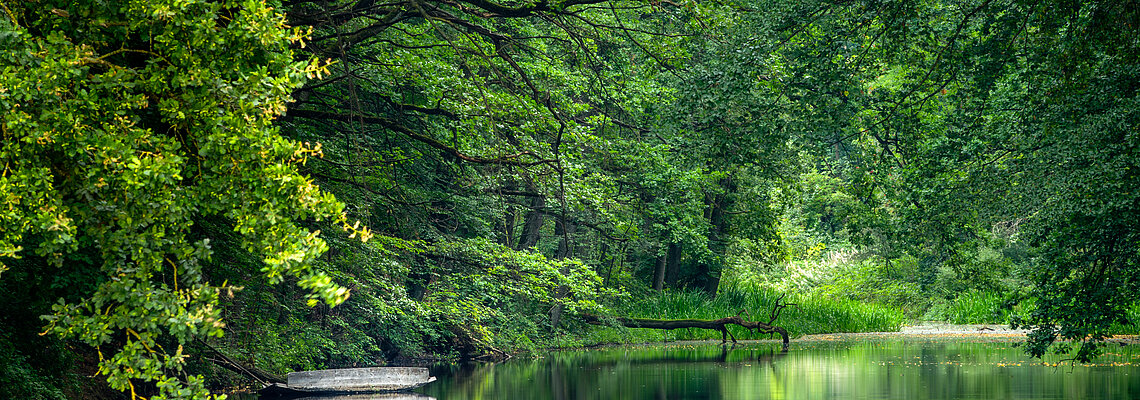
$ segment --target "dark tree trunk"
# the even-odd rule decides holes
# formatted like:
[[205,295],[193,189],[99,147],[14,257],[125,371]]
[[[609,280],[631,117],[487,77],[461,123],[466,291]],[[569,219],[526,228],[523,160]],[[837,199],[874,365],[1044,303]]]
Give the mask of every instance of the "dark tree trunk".
[[[624,269],[624,266],[626,254],[626,248],[624,244],[622,244],[613,249],[612,254],[608,251],[604,254],[609,254],[609,256],[603,258],[607,260],[607,268],[603,283],[603,287],[610,287],[613,283],[615,268],[619,276]],[[607,245],[607,250],[611,250]]]
[[727,247],[725,242],[729,229],[728,211],[733,202],[731,195],[736,189],[735,183],[729,176],[720,181],[723,193],[706,196],[706,215],[710,224],[710,229],[707,236],[709,249],[713,254],[713,262],[702,262],[698,270],[704,277],[704,291],[714,298],[718,289],[723,267],[723,259]]
[[653,289],[659,292],[663,290],[664,286],[665,277],[666,271],[666,262],[667,256],[663,254],[662,256],[658,256],[655,271],[653,285]]
[[538,243],[542,226],[544,222],[544,214],[542,209],[545,207],[545,201],[542,196],[532,198],[530,206],[531,210],[527,212],[523,226],[523,230],[519,236],[519,241],[516,250],[522,250],[534,247]]
[[669,287],[676,287],[680,278],[680,269],[681,247],[678,243],[669,243],[666,258],[665,285]]
[[517,210],[513,205],[508,207],[504,214],[501,231],[503,236],[500,239],[499,243],[504,246],[509,247],[516,242],[515,232],[517,219]]
[[721,278],[721,270],[709,270],[705,272],[707,276],[703,290],[711,296],[715,298],[718,291],[719,285]]
[[[555,234],[561,236],[558,250],[554,258],[561,260],[573,257],[575,252],[573,237],[577,227],[571,223],[566,223],[560,219],[555,223]],[[557,328],[563,313],[562,306],[557,304],[551,307],[550,312],[552,327]],[[565,296],[568,289],[564,287],[559,287],[555,294],[555,298],[561,298]],[[564,275],[570,272],[563,266],[562,274]]]
[[606,271],[603,277],[603,287],[608,287],[610,279],[612,275],[613,268],[615,263],[614,258],[609,255],[610,248],[605,240],[599,240],[599,250],[598,259],[602,261],[605,266]]
[[517,240],[515,235],[515,231],[518,220],[518,207],[515,199],[508,199],[507,194],[519,192],[517,182],[513,180],[508,180],[496,191],[491,192],[497,194],[505,206],[502,217],[497,224],[496,229],[499,234],[498,243],[506,247],[510,247],[514,246]]
[[573,257],[575,253],[575,247],[572,238],[576,231],[576,225],[572,222],[566,222],[565,224],[561,221],[555,220],[555,235],[560,237],[558,250],[555,255],[555,259],[561,260]]

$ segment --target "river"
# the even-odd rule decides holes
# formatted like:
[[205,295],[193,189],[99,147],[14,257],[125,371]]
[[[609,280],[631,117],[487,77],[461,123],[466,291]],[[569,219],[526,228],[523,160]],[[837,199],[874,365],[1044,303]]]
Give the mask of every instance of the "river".
[[355,396],[350,400],[404,399],[409,400],[502,399],[506,400],[549,399],[563,400],[578,399],[912,399],[1140,399],[1140,342],[1133,338],[1111,345],[1103,356],[1088,364],[1065,362],[1055,355],[1042,360],[1026,357],[1017,345],[1023,333],[936,330],[897,334],[852,334],[818,335],[793,341],[789,351],[781,351],[778,342],[762,341],[723,346],[718,342],[687,342],[599,347],[594,349],[551,352],[494,364],[443,365],[431,368],[438,380],[410,394]]
[[1093,364],[1060,363],[1057,356],[1043,360],[1028,358],[1015,345],[1016,339],[1001,337],[970,338],[933,336],[925,337],[869,336],[865,337],[827,336],[795,341],[788,352],[781,352],[777,343],[757,342],[728,346],[706,342],[694,342],[614,347],[549,353],[541,357],[521,358],[498,364],[435,367],[433,373],[439,380],[419,390],[421,394],[439,399],[885,399],[1140,399],[1140,345],[1115,346]]

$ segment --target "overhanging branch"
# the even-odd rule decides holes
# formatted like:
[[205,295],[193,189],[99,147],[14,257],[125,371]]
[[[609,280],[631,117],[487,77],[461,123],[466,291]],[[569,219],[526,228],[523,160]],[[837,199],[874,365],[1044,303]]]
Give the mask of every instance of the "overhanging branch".
[[[543,159],[536,154],[528,150],[521,151],[517,153],[494,158],[489,158],[467,154],[438,140],[414,131],[391,119],[374,116],[361,116],[300,109],[296,109],[287,111],[287,118],[298,118],[333,120],[348,122],[362,122],[368,124],[379,125],[389,130],[400,133],[412,139],[442,151],[447,154],[461,160],[481,164],[511,165],[515,166],[528,167],[544,164],[552,164],[556,161]],[[521,161],[522,156],[535,159],[537,161]]]

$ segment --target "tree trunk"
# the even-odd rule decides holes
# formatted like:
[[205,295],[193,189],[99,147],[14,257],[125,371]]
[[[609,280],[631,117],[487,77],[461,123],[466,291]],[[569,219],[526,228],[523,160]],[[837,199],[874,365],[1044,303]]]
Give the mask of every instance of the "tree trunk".
[[663,255],[664,256],[658,256],[657,263],[655,270],[653,285],[653,289],[659,292],[663,290],[664,283],[666,271],[666,262],[667,256]]
[[498,237],[498,243],[506,247],[508,247],[517,242],[514,233],[516,228],[517,216],[517,211],[516,206],[512,204],[508,204],[506,209],[499,223],[498,232],[502,235]]
[[526,215],[523,230],[519,236],[519,241],[516,250],[522,250],[534,247],[538,242],[540,238],[540,233],[544,220],[544,214],[542,210],[545,206],[545,201],[542,196],[532,198],[530,208]]
[[700,263],[699,272],[705,277],[703,290],[711,296],[716,297],[723,268],[723,260],[727,247],[726,242],[729,229],[728,210],[733,204],[732,193],[736,191],[736,185],[731,177],[726,177],[719,181],[724,193],[706,196],[706,215],[710,224],[710,229],[707,235],[709,249],[713,255],[713,261]]
[[[555,256],[556,259],[563,260],[574,256],[574,244],[572,238],[577,226],[573,224],[564,222],[561,219],[556,221],[555,230],[556,234],[561,236],[558,250]],[[563,313],[563,309],[559,303],[550,308],[551,323],[553,328],[557,328]],[[565,297],[568,290],[566,287],[559,287],[555,294],[555,299]],[[560,272],[564,275],[569,273],[565,265]]]
[[603,277],[602,287],[608,287],[612,274],[613,268],[615,264],[614,257],[610,256],[609,252],[610,248],[605,240],[599,240],[599,253],[598,258],[605,266],[606,271]]
[[713,270],[709,269],[706,273],[707,276],[705,282],[704,291],[709,294],[709,296],[714,298],[717,294],[721,277],[721,270]]
[[666,259],[665,285],[669,287],[676,287],[680,278],[680,269],[681,247],[678,243],[670,243],[668,247]]

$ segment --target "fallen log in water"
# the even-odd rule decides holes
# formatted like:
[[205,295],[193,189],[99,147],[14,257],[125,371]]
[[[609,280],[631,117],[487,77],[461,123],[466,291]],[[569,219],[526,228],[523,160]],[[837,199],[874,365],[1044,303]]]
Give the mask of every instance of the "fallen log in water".
[[[781,335],[784,351],[789,348],[789,334],[784,328],[757,321],[747,321],[738,315],[714,320],[686,319],[679,319],[675,320],[617,317],[612,318],[616,323],[629,328],[637,328],[669,330],[683,328],[696,328],[716,330],[722,332],[722,343],[726,343],[729,337],[736,344],[736,339],[727,329],[727,325],[736,325],[762,333],[777,333]],[[587,323],[598,325],[609,325],[606,318],[588,314],[581,315]]]
[[789,350],[789,334],[784,328],[773,325],[785,307],[797,305],[782,302],[786,294],[779,297],[772,308],[768,322],[746,321],[739,315],[747,313],[743,309],[738,312],[736,316],[722,318],[714,320],[686,319],[674,319],[676,320],[618,317],[610,319],[588,314],[582,314],[585,322],[597,325],[610,325],[615,322],[625,327],[669,330],[683,328],[695,328],[717,330],[722,333],[722,343],[726,343],[729,337],[736,343],[736,338],[727,330],[727,325],[737,325],[750,330],[754,330],[758,333],[779,333],[782,338],[783,350]]

